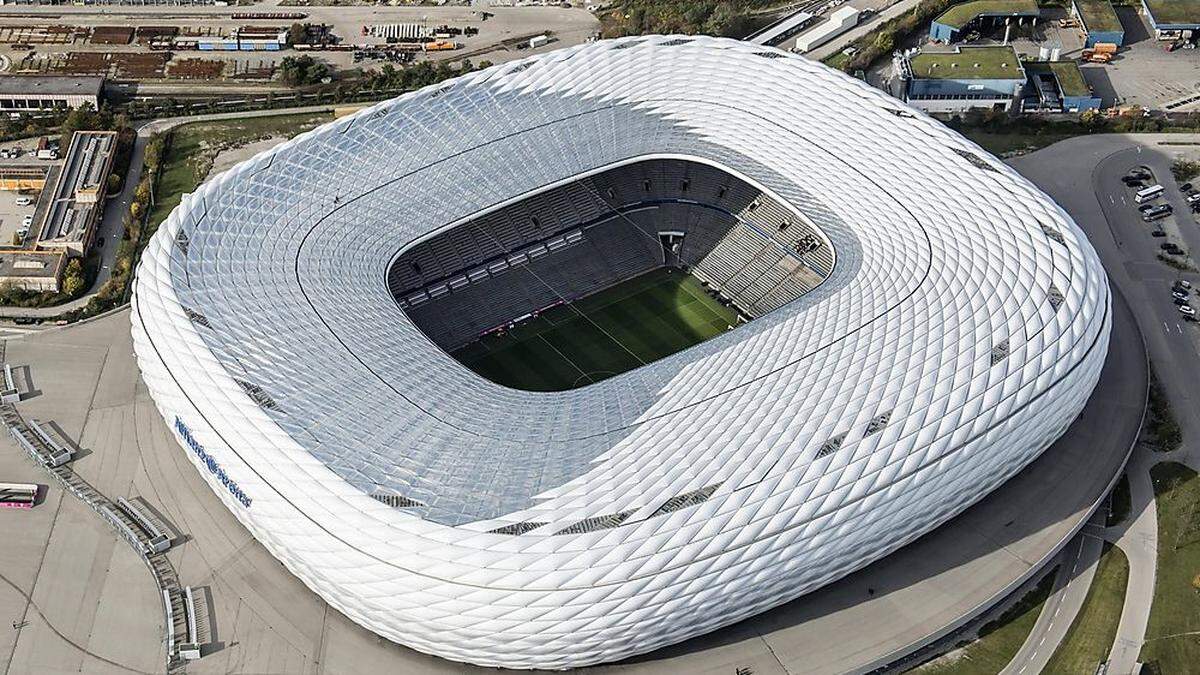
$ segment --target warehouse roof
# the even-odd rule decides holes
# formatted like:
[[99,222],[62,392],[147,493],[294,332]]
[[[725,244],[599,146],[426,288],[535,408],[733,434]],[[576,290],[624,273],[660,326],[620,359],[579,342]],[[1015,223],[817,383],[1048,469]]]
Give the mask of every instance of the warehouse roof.
[[1110,0],[1073,0],[1085,27],[1089,32],[1112,31],[1123,31],[1123,27],[1112,5]]
[[1200,0],[1143,0],[1144,5],[1153,18],[1155,25],[1193,25],[1200,24]]
[[0,81],[0,95],[99,95],[104,81],[104,77],[82,76],[1,76]]
[[1035,0],[975,0],[951,7],[938,17],[935,22],[955,28],[962,28],[979,16],[1024,16],[1028,15],[1035,16],[1039,14],[1038,6]]
[[1053,73],[1058,82],[1064,96],[1088,96],[1092,93],[1085,80],[1077,63],[1073,61],[1056,61],[1052,62],[1028,62],[1023,65],[1028,73],[1048,72]]
[[0,256],[0,278],[50,278],[57,277],[64,260],[64,254],[57,251],[52,252],[30,251],[1,251]]
[[910,61],[914,76],[924,79],[1024,79],[1025,75],[1013,46],[984,46],[982,47],[962,47],[950,52],[923,52],[913,57]]

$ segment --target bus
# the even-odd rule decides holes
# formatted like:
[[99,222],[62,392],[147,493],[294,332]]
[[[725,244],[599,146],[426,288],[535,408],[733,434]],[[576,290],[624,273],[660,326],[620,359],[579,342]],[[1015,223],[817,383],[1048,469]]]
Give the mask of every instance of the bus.
[[1157,184],[1138,191],[1135,196],[1135,201],[1138,203],[1142,203],[1160,196],[1164,191],[1163,186]]
[[7,483],[0,483],[0,508],[19,508],[32,509],[37,499],[38,488],[37,484]]

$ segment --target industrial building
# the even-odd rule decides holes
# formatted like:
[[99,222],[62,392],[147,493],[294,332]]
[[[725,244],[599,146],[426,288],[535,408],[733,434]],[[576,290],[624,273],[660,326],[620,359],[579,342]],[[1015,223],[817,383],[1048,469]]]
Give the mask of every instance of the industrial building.
[[66,255],[60,251],[1,250],[0,255],[0,285],[8,285],[30,291],[55,293],[59,291],[63,272],[65,268]]
[[806,53],[816,48],[851,29],[857,25],[861,10],[848,6],[842,6],[832,13],[827,21],[798,36],[794,51],[801,54]]
[[11,191],[31,191],[40,192],[46,184],[49,171],[49,167],[29,166],[2,166],[0,170],[0,190]]
[[951,43],[959,40],[971,30],[984,29],[1002,25],[1006,27],[1006,32],[1012,28],[1014,18],[1017,25],[1024,25],[1027,20],[1031,25],[1035,25],[1041,13],[1035,0],[974,0],[952,6],[932,21],[930,27],[930,39],[938,42]]
[[950,51],[923,51],[898,55],[894,60],[899,75],[896,96],[929,113],[956,113],[974,109],[1022,112],[1077,112],[1100,108],[1103,102],[1091,92],[1076,62],[1059,60],[1057,51],[1043,50],[1042,60],[1022,62],[1012,45],[960,46]]
[[95,226],[100,219],[116,148],[117,131],[80,131],[74,133],[52,194],[50,206],[40,229],[37,242],[39,248],[60,250],[72,256],[83,256],[90,246],[95,232]]
[[1071,6],[1073,15],[1080,23],[1080,28],[1085,34],[1085,47],[1093,47],[1098,43],[1110,43],[1119,46],[1123,45],[1124,37],[1124,29],[1114,8],[1109,0],[1072,0]]
[[[1013,170],[952,130],[856,79],[769,47],[709,37],[642,36],[591,43],[481,70],[370,107],[262,153],[185,196],[148,242],[135,277],[130,321],[142,381],[187,462],[248,532],[331,607],[378,635],[440,657],[495,667],[564,669],[624,659],[715,631],[832,584],[942,526],[1035,461],[1078,417],[1099,379],[1113,326],[1109,285],[1098,257],[1070,216]],[[545,392],[502,386],[475,373],[434,341],[469,336],[476,316],[519,318],[549,301],[568,303],[620,278],[684,261],[747,311],[748,321],[708,341],[573,390]],[[1014,53],[980,65],[980,82],[1025,79]]]
[[1063,112],[1074,113],[1100,109],[1103,103],[1101,98],[1094,95],[1084,78],[1077,62],[1073,61],[1058,60],[1029,62],[1022,64],[1028,77],[1021,105],[1021,112]]
[[952,51],[922,51],[913,55],[897,56],[897,64],[901,89],[897,95],[913,106],[932,113],[952,113],[977,108],[1005,111],[1012,109],[1026,84],[1026,75],[1014,47],[1007,46],[992,46],[955,47]]
[[98,110],[104,83],[104,77],[78,76],[0,76],[0,113],[17,113],[58,108],[75,108],[87,103]]
[[1200,30],[1200,0],[1142,0],[1142,9],[1158,39],[1163,40],[1193,37],[1195,31]]

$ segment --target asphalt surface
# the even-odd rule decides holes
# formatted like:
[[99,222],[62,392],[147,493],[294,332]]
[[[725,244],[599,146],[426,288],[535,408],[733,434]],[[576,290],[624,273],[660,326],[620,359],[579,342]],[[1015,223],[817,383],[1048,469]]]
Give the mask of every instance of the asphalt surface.
[[1001,671],[1001,675],[1033,675],[1041,673],[1066,635],[1075,617],[1082,607],[1093,579],[1103,548],[1103,540],[1094,532],[1097,522],[1103,522],[1104,510],[1098,510],[1084,529],[1065,548],[1061,555],[1052,593],[1047,599],[1039,616],[1027,639],[1007,666]]
[[[1154,591],[1157,543],[1157,522],[1149,467],[1171,458],[1197,467],[1197,436],[1200,420],[1193,412],[1200,395],[1200,325],[1183,321],[1171,300],[1170,287],[1175,279],[1186,279],[1200,289],[1200,272],[1176,270],[1156,259],[1162,239],[1149,235],[1154,228],[1142,222],[1130,190],[1119,179],[1134,167],[1147,167],[1166,189],[1165,200],[1176,208],[1174,217],[1165,220],[1164,232],[1189,253],[1187,264],[1196,267],[1194,252],[1200,252],[1200,230],[1171,174],[1170,166],[1177,157],[1200,158],[1200,135],[1097,135],[1071,139],[1009,162],[1045,190],[1075,217],[1076,222],[1084,229],[1103,260],[1113,286],[1121,289],[1134,307],[1156,373],[1172,405],[1183,432],[1184,448],[1167,456],[1140,447],[1129,463],[1132,509],[1128,520],[1104,533],[1129,557],[1130,573],[1128,588],[1107,672],[1122,675],[1134,672],[1150,615]],[[1200,302],[1193,298],[1192,306],[1200,310]]]

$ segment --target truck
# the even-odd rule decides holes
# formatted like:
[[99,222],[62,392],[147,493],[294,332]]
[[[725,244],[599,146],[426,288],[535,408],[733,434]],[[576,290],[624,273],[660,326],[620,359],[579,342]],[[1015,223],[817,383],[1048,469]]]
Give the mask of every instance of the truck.
[[549,37],[546,35],[538,35],[540,36],[535,36],[529,39],[529,48],[534,49],[545,45],[549,43]]
[[36,154],[36,158],[40,160],[58,160],[58,153],[57,149],[39,149]]

